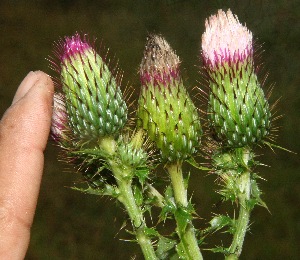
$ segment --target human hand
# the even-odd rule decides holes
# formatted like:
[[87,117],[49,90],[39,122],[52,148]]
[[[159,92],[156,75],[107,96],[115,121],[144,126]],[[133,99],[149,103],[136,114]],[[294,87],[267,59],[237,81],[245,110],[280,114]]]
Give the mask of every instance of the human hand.
[[0,259],[24,259],[27,250],[30,238],[30,230],[34,216],[44,164],[44,157],[43,152],[46,146],[51,123],[53,91],[54,87],[50,77],[44,73],[40,72],[30,72],[21,83],[16,93],[11,106],[5,113],[0,122]]

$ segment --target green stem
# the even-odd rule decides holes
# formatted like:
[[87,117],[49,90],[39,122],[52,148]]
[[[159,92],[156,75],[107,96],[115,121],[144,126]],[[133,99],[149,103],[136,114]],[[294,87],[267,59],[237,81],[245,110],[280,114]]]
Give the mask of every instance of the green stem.
[[150,239],[146,233],[146,226],[141,208],[136,204],[131,184],[132,184],[132,168],[125,167],[114,163],[114,162],[110,161],[110,165],[116,179],[118,186],[120,194],[118,199],[125,207],[128,213],[133,225],[135,229],[137,240],[141,248],[144,255],[145,259],[150,260],[157,259]]
[[115,177],[118,187],[120,195],[119,194],[118,200],[125,206],[131,220],[132,220],[134,227],[138,227],[142,225],[143,219],[142,213],[135,201],[134,195],[131,187],[132,183],[132,178],[130,175],[132,170],[131,169],[126,167],[122,167],[114,162],[113,161],[109,161],[110,166],[113,173]]
[[[195,234],[195,231],[191,221],[188,221],[187,225],[184,230],[180,226],[179,220],[175,214],[175,218],[177,225],[177,232],[181,241],[185,255],[187,260],[202,260],[203,258],[199,248]],[[182,172],[182,162],[177,162],[172,164],[168,164],[166,168],[170,176],[173,189],[174,196],[177,207],[178,208],[182,207],[187,209],[188,204],[187,193]]]
[[113,138],[107,137],[100,140],[100,147],[107,153],[108,157],[107,162],[110,168],[113,173],[116,180],[119,192],[118,200],[124,205],[132,222],[136,236],[138,242],[142,250],[145,260],[153,260],[157,259],[152,243],[146,232],[147,227],[144,219],[142,210],[136,203],[133,192],[132,187],[132,181],[133,173],[134,169],[118,163],[115,159],[115,154],[116,144]]
[[[247,204],[251,197],[251,187],[250,170],[246,169],[239,178],[239,189],[240,193],[238,196],[240,208],[239,212],[239,216],[236,223],[236,230],[234,234],[232,243],[230,247],[229,246],[229,251],[230,255],[224,258],[227,260],[231,260],[238,259],[241,254],[242,250],[243,244],[248,227],[250,216],[250,210]],[[243,161],[246,166],[248,165],[249,157],[249,150],[244,148],[243,157]]]

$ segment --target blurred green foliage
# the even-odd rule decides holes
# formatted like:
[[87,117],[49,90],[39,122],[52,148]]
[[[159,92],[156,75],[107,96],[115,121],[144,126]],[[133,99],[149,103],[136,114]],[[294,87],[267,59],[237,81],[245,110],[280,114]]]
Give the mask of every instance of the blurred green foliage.
[[[96,43],[110,48],[110,57],[117,57],[120,66],[124,71],[124,83],[129,82],[139,92],[139,81],[137,72],[141,59],[146,37],[149,32],[162,33],[181,57],[183,73],[190,88],[201,85],[198,81],[200,76],[198,72],[200,64],[199,56],[201,35],[204,29],[205,18],[214,13],[219,8],[231,8],[242,23],[246,23],[265,52],[261,61],[265,68],[261,74],[270,73],[264,89],[276,82],[271,101],[283,97],[275,110],[285,116],[276,122],[280,128],[277,144],[299,153],[300,141],[300,97],[299,93],[300,79],[300,2],[296,0],[276,0],[272,1],[254,0],[237,1],[157,0],[131,1],[121,0],[115,1],[69,0],[2,0],[0,4],[0,115],[8,108],[18,85],[24,76],[31,70],[43,70],[52,75],[46,59],[52,53],[53,42],[66,35],[70,35],[77,31],[88,34],[99,39]],[[116,206],[114,201],[81,194],[68,188],[81,179],[70,170],[65,171],[66,165],[57,161],[58,148],[50,141],[46,152],[45,171],[35,219],[32,229],[32,238],[26,259],[129,259],[134,256],[141,260],[139,249],[134,243],[123,241],[131,237],[122,228],[124,217],[122,209]],[[245,241],[242,259],[299,259],[300,209],[300,174],[299,155],[277,150],[273,153],[270,149],[260,149],[258,153],[262,162],[271,166],[257,169],[268,182],[261,181],[261,187],[264,192],[263,199],[268,204],[271,214],[263,208],[255,208],[251,218],[253,223]],[[192,173],[190,189],[198,214],[203,218],[195,222],[196,226],[203,227],[211,217],[211,212],[225,212],[232,213],[232,208],[226,204],[218,204],[219,196],[213,192],[216,188],[215,176],[208,176],[191,168]],[[224,236],[209,240],[214,245],[223,244],[228,246],[228,239]],[[215,255],[205,252],[206,259],[222,259],[222,255]]]

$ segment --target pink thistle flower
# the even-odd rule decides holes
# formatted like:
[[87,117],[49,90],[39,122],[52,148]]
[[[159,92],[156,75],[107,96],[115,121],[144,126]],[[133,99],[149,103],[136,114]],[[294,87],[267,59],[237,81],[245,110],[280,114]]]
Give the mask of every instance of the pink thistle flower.
[[243,62],[249,58],[252,59],[253,55],[252,33],[244,26],[240,23],[237,16],[232,14],[231,10],[229,9],[226,14],[223,10],[219,10],[217,14],[209,17],[209,19],[206,19],[205,26],[205,31],[202,36],[202,54],[205,65],[210,67],[212,69],[219,66],[223,66],[227,62],[231,67],[231,64],[235,64],[239,62]]
[[[69,129],[68,133],[71,139],[82,140],[92,143],[96,143],[100,138],[118,133],[125,124],[127,120],[127,106],[122,94],[120,86],[121,82],[121,78],[118,73],[118,69],[110,70],[109,65],[105,62],[106,56],[102,57],[89,42],[86,35],[81,36],[77,33],[74,35],[60,40],[56,46],[54,53],[59,62],[51,60],[51,68],[59,73],[59,77],[57,80],[57,86],[62,94],[66,112],[68,116],[68,125]],[[57,120],[56,125],[59,130],[60,120]]]
[[217,14],[209,17],[205,24],[206,29],[202,37],[202,55],[208,79],[209,88],[208,103],[208,122],[216,140],[221,142],[229,147],[240,147],[249,146],[257,143],[264,139],[269,133],[271,116],[268,103],[255,72],[256,68],[253,59],[253,52],[252,33],[244,26],[239,21],[237,17],[229,9],[226,13],[220,9]]
[[74,36],[70,37],[65,37],[65,39],[62,48],[63,46],[61,53],[60,58],[63,63],[66,59],[70,59],[69,60],[78,54],[82,54],[88,49],[92,49],[92,48],[89,44],[86,39],[86,35],[84,35],[84,39],[82,41],[80,36],[77,32]]

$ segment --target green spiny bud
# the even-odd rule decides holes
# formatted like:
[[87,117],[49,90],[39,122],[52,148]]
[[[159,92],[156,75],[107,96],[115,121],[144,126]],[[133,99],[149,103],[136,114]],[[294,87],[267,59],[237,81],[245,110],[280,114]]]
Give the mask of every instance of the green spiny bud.
[[[134,167],[134,168],[146,166],[147,164],[148,155],[144,148],[146,148],[138,145],[137,147],[136,143],[136,134],[131,141],[128,136],[121,136],[118,141],[116,155],[117,153],[122,164],[127,166]],[[143,137],[140,141],[140,142],[144,142],[144,138]]]
[[150,35],[147,40],[145,48],[144,55],[140,68],[140,76],[142,85],[137,116],[138,114],[138,125],[146,131],[151,140],[155,142],[161,153],[162,159],[169,162],[182,161],[189,157],[195,152],[195,148],[199,143],[200,136],[202,132],[198,113],[185,88],[180,74],[179,67],[180,62],[178,57],[162,36]]
[[113,135],[117,133],[123,127],[127,120],[127,107],[122,95],[117,78],[111,72],[101,56],[97,54],[87,41],[81,39],[79,33],[73,36],[64,38],[66,39],[60,43],[56,54],[60,60],[59,71],[62,84],[62,90],[64,97],[69,126],[76,140],[87,141],[98,141],[101,137]]
[[218,14],[210,17],[206,22],[206,30],[202,37],[202,53],[205,66],[209,79],[209,88],[210,88],[208,108],[208,116],[209,124],[217,140],[222,142],[229,147],[241,147],[257,143],[266,137],[269,133],[271,124],[270,119],[271,115],[268,102],[265,97],[255,71],[253,56],[252,33],[244,26],[240,24],[237,17],[232,14],[229,9],[226,13],[219,9]]

